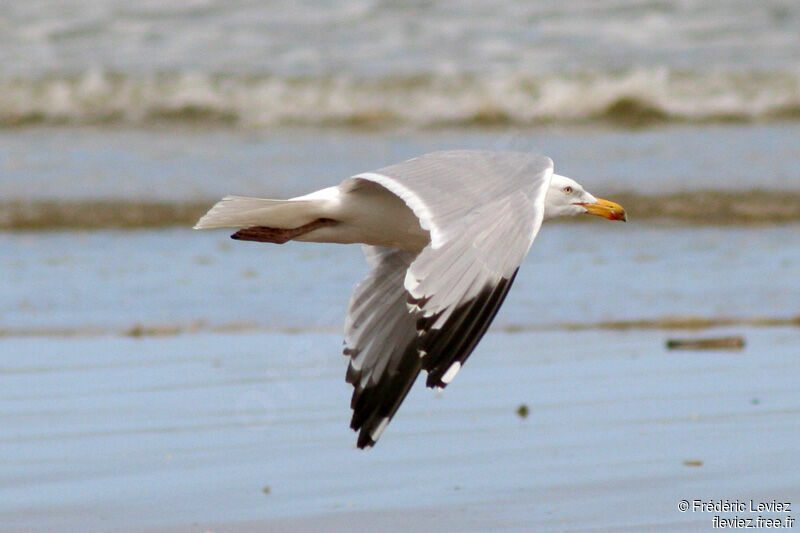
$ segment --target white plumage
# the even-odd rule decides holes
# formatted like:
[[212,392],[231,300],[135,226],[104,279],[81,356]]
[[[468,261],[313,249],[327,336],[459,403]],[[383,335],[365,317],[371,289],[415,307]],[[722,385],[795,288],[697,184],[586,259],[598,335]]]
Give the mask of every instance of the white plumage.
[[228,227],[242,228],[232,238],[278,243],[294,240],[313,242],[362,243],[371,270],[352,295],[345,321],[345,354],[351,357],[346,380],[354,386],[351,428],[359,430],[358,447],[371,446],[378,440],[421,371],[428,372],[427,386],[444,387],[454,378],[492,321],[544,219],[586,213],[626,221],[625,212],[619,205],[595,198],[571,179],[553,174],[553,162],[547,157],[523,153],[460,150],[430,153],[401,163],[348,178],[339,185],[289,200],[270,200],[228,196],[212,208],[196,225],[197,229]]

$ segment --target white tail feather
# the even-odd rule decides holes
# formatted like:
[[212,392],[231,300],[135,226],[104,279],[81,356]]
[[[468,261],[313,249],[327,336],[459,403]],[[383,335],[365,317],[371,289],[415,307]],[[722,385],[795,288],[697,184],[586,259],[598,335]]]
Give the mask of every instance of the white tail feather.
[[209,210],[195,225],[193,229],[238,228],[256,226],[264,226],[276,228],[292,228],[301,226],[324,216],[321,212],[321,201],[312,199],[304,200],[295,199],[289,200],[275,200],[236,196],[226,196]]

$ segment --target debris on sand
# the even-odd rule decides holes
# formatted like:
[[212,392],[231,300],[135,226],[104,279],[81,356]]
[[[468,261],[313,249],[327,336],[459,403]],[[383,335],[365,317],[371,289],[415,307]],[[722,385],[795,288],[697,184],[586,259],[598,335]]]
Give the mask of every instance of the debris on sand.
[[671,339],[667,340],[666,345],[667,349],[672,350],[677,350],[681,349],[688,350],[742,350],[745,346],[745,339],[741,336],[730,336],[728,337],[692,339]]

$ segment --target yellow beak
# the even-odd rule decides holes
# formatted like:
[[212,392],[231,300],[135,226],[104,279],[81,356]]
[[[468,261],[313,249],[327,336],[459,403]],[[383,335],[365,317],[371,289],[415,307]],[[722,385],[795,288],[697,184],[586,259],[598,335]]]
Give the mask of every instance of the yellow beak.
[[612,220],[619,220],[627,222],[627,215],[624,208],[620,205],[614,202],[598,198],[596,203],[585,203],[579,204],[586,208],[588,214],[599,216]]

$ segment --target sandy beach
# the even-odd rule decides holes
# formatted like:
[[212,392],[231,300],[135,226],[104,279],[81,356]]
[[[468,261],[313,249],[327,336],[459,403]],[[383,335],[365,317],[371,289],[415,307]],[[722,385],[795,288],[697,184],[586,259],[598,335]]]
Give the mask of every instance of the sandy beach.
[[[454,529],[468,531],[709,530],[713,513],[679,512],[680,499],[797,499],[797,352],[798,250],[782,244],[796,240],[800,227],[699,227],[651,225],[557,224],[543,231],[494,326],[452,388],[437,393],[417,385],[379,445],[371,451],[355,450],[353,433],[347,428],[349,387],[344,383],[340,323],[349,292],[364,270],[357,247],[319,247],[298,243],[282,247],[230,246],[226,235],[177,230],[5,233],[1,238],[4,303],[0,384],[2,468],[0,472],[0,516],[4,531],[339,531],[368,527],[383,531]],[[729,351],[668,351],[668,338],[744,336],[745,349]],[[565,300],[559,287],[565,274],[578,280]],[[39,298],[31,301],[28,289],[36,284]],[[751,276],[754,268],[770,275]]]
[[[664,338],[674,335],[697,335],[696,331],[617,331],[490,333],[457,386],[438,394],[420,387],[411,394],[381,446],[367,452],[358,451],[346,426],[348,392],[341,379],[343,361],[336,356],[337,335],[187,335],[163,338],[78,338],[45,343],[37,339],[4,339],[4,346],[13,353],[39,353],[38,361],[3,371],[4,449],[1,514],[5,531],[341,531],[369,527],[380,531],[437,530],[491,531],[708,530],[714,513],[679,513],[681,499],[798,500],[795,438],[800,397],[795,387],[797,328],[739,328],[702,331],[702,335],[744,334],[748,347],[736,352],[666,352]],[[522,403],[530,409],[526,419],[516,413]]]
[[[0,7],[0,533],[441,532],[705,531],[747,527],[792,529],[800,504],[800,164],[800,3],[780,0],[596,1],[377,2],[370,0],[305,3],[182,0],[171,2],[32,0]],[[227,232],[193,232],[195,220],[225,194],[289,199],[430,151],[450,149],[510,150],[544,154],[555,160],[555,171],[628,209],[627,225],[586,217],[578,223],[548,223],[538,235],[491,329],[449,388],[437,393],[418,382],[374,450],[356,450],[342,347],[343,317],[352,291],[368,270],[359,247],[232,242]]]

